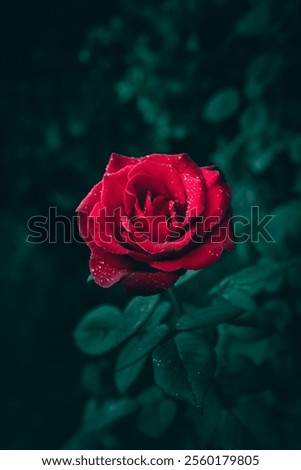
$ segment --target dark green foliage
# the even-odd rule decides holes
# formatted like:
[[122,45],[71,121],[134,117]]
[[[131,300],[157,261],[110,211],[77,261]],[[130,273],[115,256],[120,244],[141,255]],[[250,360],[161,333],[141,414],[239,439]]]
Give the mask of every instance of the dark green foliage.
[[141,297],[137,297],[131,301],[125,310],[124,314],[114,307],[109,305],[100,307],[87,314],[81,321],[75,331],[75,340],[79,348],[84,352],[91,355],[101,355],[116,347],[139,329],[151,314],[155,305],[158,300],[158,296],[153,296],[146,299]]
[[126,343],[119,353],[116,363],[116,373],[115,378],[117,387],[120,392],[124,392],[134,381],[139,373],[149,355],[158,343],[168,334],[169,330],[167,325],[162,324],[150,330],[144,330]]
[[125,393],[128,389],[134,382],[143,368],[148,358],[147,356],[143,356],[142,358],[124,368],[116,370],[115,375],[115,380],[116,386],[120,393]]
[[137,417],[137,428],[145,435],[152,438],[157,438],[161,437],[172,423],[175,417],[177,410],[176,402],[166,397],[159,389],[152,387],[145,390],[138,398],[139,403],[142,405],[141,411]]
[[217,325],[221,323],[227,322],[232,319],[241,315],[242,309],[234,307],[230,305],[223,304],[219,306],[214,306],[206,308],[198,308],[194,306],[188,304],[184,304],[186,315],[182,316],[175,326],[177,330],[191,330],[199,328],[204,328]]
[[106,306],[101,306],[89,313],[82,319],[74,333],[75,340],[77,345],[84,353],[92,355],[100,355],[108,351],[118,345],[123,340],[118,333],[119,331],[120,324],[123,318],[121,312],[113,306],[108,305]]
[[133,400],[125,398],[121,398],[117,400],[107,400],[100,405],[97,401],[93,400],[88,401],[84,410],[83,417],[83,421],[81,429],[81,432],[87,433],[94,432],[98,432],[106,428],[127,415],[132,414],[135,410],[137,405]]
[[132,400],[127,398],[122,398],[115,400],[106,400],[101,405],[94,399],[87,402],[83,414],[82,422],[76,434],[72,436],[64,448],[71,449],[76,449],[84,447],[89,447],[89,442],[93,441],[93,436],[97,436],[95,443],[98,439],[98,445],[100,445],[103,440],[101,432],[105,430],[107,433],[107,429],[123,418],[133,414],[138,405]]
[[166,319],[170,312],[172,307],[169,301],[161,300],[157,305],[154,310],[152,314],[148,319],[144,325],[144,329],[149,330],[150,330],[158,325]]
[[[25,449],[70,447],[75,449],[158,448],[220,449],[301,448],[301,365],[300,343],[301,321],[300,281],[301,189],[300,1],[211,0],[197,1],[165,0],[145,3],[137,0],[119,0],[109,3],[97,2],[85,9],[73,2],[47,8],[38,2],[3,5],[1,68],[1,139],[3,203],[1,225],[3,236],[1,258],[3,275],[1,317],[1,448]],[[181,277],[175,285],[175,294],[184,312],[182,316],[165,294],[151,298],[130,299],[120,285],[103,290],[91,282],[87,283],[89,250],[77,241],[65,243],[62,223],[58,225],[56,243],[27,243],[29,218],[37,214],[47,218],[50,205],[57,207],[58,214],[71,219],[79,202],[100,178],[112,151],[139,156],[153,152],[188,153],[201,165],[219,165],[233,189],[233,214],[251,219],[251,206],[259,206],[261,219],[267,213],[275,216],[266,227],[276,242],[270,243],[255,235],[258,228],[237,224],[236,236],[246,233],[256,238],[237,245],[235,253],[225,253],[216,265]]]
[[187,270],[185,274],[180,277],[176,282],[174,286],[175,288],[183,286],[183,285],[195,277],[198,276],[201,271],[193,271]]
[[141,333],[135,336],[132,340],[128,341],[121,351],[118,357],[116,365],[117,370],[123,369],[133,364],[149,353],[168,333],[169,329],[167,325],[162,324],[157,326],[151,330],[142,331]]
[[184,332],[178,334],[169,341],[156,348],[153,354],[154,379],[158,386],[168,394],[175,398],[183,400],[192,406],[201,410],[206,393],[214,374],[215,362],[215,354],[214,349],[211,343],[205,336],[189,332]]
[[218,91],[211,97],[210,97],[204,108],[203,115],[204,119],[210,122],[214,123],[218,123],[232,116],[237,110],[239,106],[240,100],[238,92],[235,89],[229,88]]

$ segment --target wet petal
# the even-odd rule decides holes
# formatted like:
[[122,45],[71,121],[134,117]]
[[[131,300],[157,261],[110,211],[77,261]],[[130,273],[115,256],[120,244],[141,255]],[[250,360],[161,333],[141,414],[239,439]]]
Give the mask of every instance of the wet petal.
[[93,278],[95,282],[102,287],[106,288],[110,287],[122,279],[133,271],[135,264],[124,257],[113,254],[99,248],[97,248],[97,254],[92,252],[90,259],[90,271]]
[[204,268],[218,261],[224,249],[231,251],[234,249],[233,236],[233,230],[231,218],[232,216],[232,211],[229,211],[227,216],[220,225],[214,229],[212,233],[207,236],[203,243],[193,243],[190,251],[181,257],[181,252],[178,259],[157,261],[150,263],[151,266],[157,269],[169,272],[183,268],[187,270],[196,270]]
[[148,194],[150,193],[152,197],[160,195],[166,198],[170,198],[170,195],[166,187],[163,182],[145,173],[139,173],[129,175],[129,179],[126,185],[124,199],[124,205],[126,213],[130,216],[137,202],[141,209],[147,202]]
[[132,166],[127,166],[115,173],[105,174],[103,178],[103,188],[102,193],[101,200],[103,207],[106,207],[107,213],[108,215],[116,214],[116,212],[124,207],[124,194],[125,188],[127,184],[128,178],[128,174]]
[[118,254],[126,254],[130,251],[122,244],[121,229],[118,221],[120,214],[111,215],[107,214],[107,210],[103,207],[100,201],[94,208],[88,218],[88,224],[89,232],[92,238],[97,245],[111,252]]
[[[127,222],[126,228],[131,234],[132,243],[144,250],[146,252],[152,255],[156,255],[164,253],[170,253],[174,251],[179,251],[186,247],[193,239],[196,230],[196,226],[191,226],[185,231],[182,227],[165,230],[164,222],[162,223],[162,227],[156,227],[156,220],[155,220],[148,233],[137,232],[130,219]],[[160,238],[166,241],[161,242]],[[157,238],[160,241],[156,241]]]
[[182,179],[184,184],[187,200],[187,206],[185,219],[185,223],[188,223],[191,217],[195,217],[199,215],[204,211],[205,205],[205,185],[202,177],[197,178],[193,177],[187,173],[182,175]]
[[209,189],[209,188],[217,183],[219,179],[221,174],[216,165],[211,165],[213,166],[201,167],[200,170],[204,179],[206,183],[206,188]]
[[139,163],[139,159],[138,159],[134,157],[128,157],[120,154],[114,153],[112,153],[109,160],[108,164],[106,168],[106,173],[114,173],[128,166],[133,166]]
[[138,295],[150,295],[158,293],[166,290],[174,284],[181,274],[183,274],[183,271],[174,272],[170,273],[157,271],[149,272],[137,271],[131,273],[123,279],[122,284],[124,287],[132,293]]
[[80,234],[84,241],[87,242],[92,240],[92,238],[89,231],[88,222],[88,214],[87,214],[83,212],[79,212],[77,215],[77,220],[79,231]]
[[[129,176],[129,192],[133,194],[136,193],[139,198],[141,192],[146,196],[145,192],[149,189],[153,196],[166,195],[168,199],[176,200],[181,205],[185,206],[186,202],[186,198],[183,184],[180,172],[175,170],[173,166],[164,162],[157,163],[148,159],[143,159],[139,165],[131,169]],[[135,189],[133,193],[134,186],[131,182],[131,178],[135,178],[136,185],[139,184],[139,190]],[[154,179],[154,183],[150,183],[150,179]],[[151,189],[156,184],[154,191]],[[149,184],[153,185],[150,187],[147,185]]]
[[102,181],[98,182],[88,194],[79,205],[76,210],[78,214],[78,223],[79,231],[82,237],[85,241],[90,240],[91,236],[90,238],[88,227],[88,219],[87,215],[91,212],[95,205],[99,202],[101,198],[102,186]]
[[168,154],[152,154],[147,157],[150,162],[162,163],[169,164],[181,174],[187,173],[194,177],[198,177],[200,173],[198,165],[192,160],[188,154],[183,153],[181,154],[176,154],[172,155]]
[[228,211],[231,200],[231,190],[225,179],[223,174],[214,166],[201,169],[205,182],[206,187],[205,198],[205,210],[203,214],[203,220],[204,224],[203,229],[203,236],[214,227],[221,223]]

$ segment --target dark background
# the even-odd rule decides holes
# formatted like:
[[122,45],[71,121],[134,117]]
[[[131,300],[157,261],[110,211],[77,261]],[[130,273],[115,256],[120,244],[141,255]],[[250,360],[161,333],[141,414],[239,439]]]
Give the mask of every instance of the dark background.
[[[28,244],[27,220],[34,215],[48,215],[49,206],[57,206],[59,214],[72,217],[79,202],[100,178],[111,151],[139,156],[154,152],[173,153],[187,152],[201,165],[217,163],[225,173],[233,188],[235,213],[249,216],[251,205],[258,205],[265,212],[277,212],[279,218],[274,228],[278,237],[276,247],[244,245],[239,247],[235,255],[227,255],[219,267],[213,267],[203,284],[203,296],[224,275],[234,272],[263,258],[271,258],[278,261],[295,256],[298,249],[301,180],[300,21],[300,1],[170,0],[146,2],[135,0],[117,0],[113,2],[66,2],[56,5],[52,3],[9,1],[1,5],[0,44],[1,157],[3,165],[1,183],[2,190],[1,231],[2,301],[0,331],[1,356],[0,447],[4,449],[61,448],[77,427],[88,392],[82,387],[81,376],[86,359],[74,346],[72,331],[85,311],[103,301],[122,304],[128,299],[119,286],[106,291],[85,282],[88,272],[88,250],[78,243],[64,244],[62,225],[58,231],[58,243]],[[280,364],[279,372],[286,384],[277,389],[276,411],[278,422],[291,415],[299,418],[288,420],[286,436],[280,444],[287,448],[298,448],[300,435],[300,368],[298,288],[293,284],[269,295],[292,308],[292,322],[283,341],[294,348],[288,352],[294,363],[287,376],[288,365]],[[210,113],[208,101],[215,93],[223,91]],[[135,447],[135,443],[120,440],[120,448]],[[288,411],[288,403],[296,400],[296,408]],[[160,446],[156,441],[143,446]]]

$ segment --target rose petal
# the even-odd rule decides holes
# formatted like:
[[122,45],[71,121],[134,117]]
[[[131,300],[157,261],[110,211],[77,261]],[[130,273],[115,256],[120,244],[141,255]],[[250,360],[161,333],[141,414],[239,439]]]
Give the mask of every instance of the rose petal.
[[98,182],[88,194],[79,205],[76,210],[78,214],[78,225],[81,236],[86,242],[91,239],[88,228],[88,215],[92,210],[96,204],[100,201],[101,197],[102,187],[102,181]]
[[182,178],[184,185],[187,198],[187,207],[185,217],[185,224],[190,221],[191,217],[195,217],[199,215],[204,211],[205,207],[205,184],[203,178],[198,177],[198,178],[193,177],[186,173],[182,175]]
[[129,256],[135,260],[143,262],[148,262],[157,259],[151,255],[150,254],[143,251],[136,243],[133,239],[131,233],[125,230],[122,234],[122,238],[125,244],[130,248],[129,252]]
[[132,272],[136,264],[134,263],[123,256],[119,256],[98,248],[96,254],[92,252],[90,259],[90,271],[96,284],[100,285],[102,287],[106,288],[110,287]]
[[125,211],[130,217],[132,214],[132,210],[136,203],[137,202],[140,208],[145,205],[147,201],[149,191],[153,197],[159,195],[163,196],[167,199],[171,197],[166,187],[163,182],[145,173],[137,173],[134,175],[129,175],[129,179],[126,185],[125,189],[124,198],[124,203]]
[[130,274],[123,279],[122,285],[133,294],[138,295],[150,295],[158,293],[166,290],[174,284],[181,274],[183,274],[183,271],[180,271],[169,273],[158,271],[149,272],[139,271],[135,271]]
[[224,177],[223,174],[214,167],[201,168],[201,170],[205,181],[206,188],[205,205],[205,210],[203,214],[203,231],[202,236],[209,232],[212,228],[221,223],[228,211],[231,200],[231,190]]
[[[136,177],[139,173],[140,184],[139,186],[144,193],[146,192],[146,188],[152,192],[152,188],[149,188],[147,183],[144,183],[144,177],[152,178],[154,181],[162,183],[160,184],[166,189],[159,191],[155,188],[155,194],[151,194],[155,196],[168,194],[167,195],[171,196],[167,198],[177,201],[181,205],[185,206],[186,200],[184,188],[182,180],[180,176],[180,172],[175,170],[173,166],[162,161],[159,163],[150,160],[146,158],[142,160],[140,164],[132,168],[129,174],[129,185],[131,185],[131,179]],[[133,190],[128,192],[133,193]]]
[[88,224],[89,232],[92,238],[97,245],[113,253],[120,254],[127,254],[130,250],[124,246],[124,243],[122,243],[121,230],[118,221],[120,214],[110,215],[107,214],[106,208],[103,207],[101,202],[96,204],[91,213],[88,217]]
[[168,229],[168,235],[164,236],[164,226],[162,223],[162,231],[159,231],[159,236],[161,236],[167,241],[161,242],[156,242],[157,237],[156,228],[156,223],[154,223],[148,233],[143,234],[142,232],[138,232],[133,225],[131,220],[127,220],[125,227],[131,234],[132,244],[142,248],[146,252],[152,255],[155,255],[163,253],[170,253],[174,251],[179,251],[186,247],[193,239],[196,230],[195,226],[188,227],[187,231],[183,235],[183,227]]
[[145,214],[152,214],[153,208],[153,204],[151,198],[151,193],[148,189],[147,194],[145,201],[144,208],[142,212]]
[[230,251],[235,251],[234,236],[234,231],[232,217],[233,219],[233,210],[230,208],[228,211],[227,215],[219,227],[216,228],[212,234],[211,241],[215,244],[222,244],[224,248]]
[[87,242],[92,240],[92,238],[89,232],[88,223],[88,216],[87,214],[83,212],[79,212],[77,215],[77,222],[79,230],[79,232],[84,241],[87,243]]
[[163,197],[164,196],[158,195],[154,200],[152,206],[152,211],[151,209],[150,215],[157,216],[169,216],[169,207],[170,201]]
[[128,166],[133,166],[139,163],[139,159],[134,157],[129,157],[116,153],[112,153],[106,168],[106,173],[114,173]]
[[107,209],[107,214],[111,215],[115,214],[119,209],[123,209],[124,205],[123,201],[125,188],[127,184],[128,178],[128,173],[133,166],[129,165],[114,173],[106,173],[103,178],[103,187],[101,199],[102,205]]
[[173,168],[177,170],[180,174],[183,173],[187,173],[194,177],[198,177],[200,173],[198,165],[192,160],[188,154],[184,153],[180,154],[152,154],[146,157],[150,162],[163,163],[167,163],[173,166]]
[[218,167],[214,165],[214,166],[201,167],[200,170],[204,179],[205,180],[207,189],[211,188],[214,185],[218,182],[221,176],[221,172],[216,168]]
[[157,261],[150,263],[150,266],[154,267],[154,268],[169,272],[183,268],[187,270],[196,270],[204,268],[218,261],[224,249],[230,250],[234,250],[232,219],[232,211],[230,211],[226,218],[222,221],[221,225],[215,228],[212,233],[208,235],[203,244],[194,243],[189,252],[182,256],[180,252],[178,259]]
[[167,218],[163,215],[164,216],[153,216],[151,226],[151,236],[151,240],[155,243],[163,243],[167,241],[170,234],[170,230],[168,228]]

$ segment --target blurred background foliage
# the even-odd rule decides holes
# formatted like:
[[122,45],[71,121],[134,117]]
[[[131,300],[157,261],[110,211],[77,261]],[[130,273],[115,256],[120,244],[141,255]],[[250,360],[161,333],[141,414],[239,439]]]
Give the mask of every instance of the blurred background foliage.
[[[300,448],[301,433],[300,326],[301,304],[298,296],[300,270],[295,263],[300,243],[301,141],[300,83],[301,5],[297,0],[158,0],[143,2],[136,0],[118,0],[111,2],[44,4],[14,0],[3,5],[1,17],[1,140],[2,170],[1,255],[2,265],[0,447],[10,449],[59,448],[65,446],[83,448]],[[178,295],[190,311],[210,305],[209,290],[218,293],[215,303],[229,302],[247,312],[239,320],[220,324],[213,335],[217,358],[216,377],[206,399],[204,416],[196,421],[195,412],[153,387],[153,378],[147,371],[140,379],[139,394],[120,395],[112,376],[112,356],[90,361],[75,347],[72,332],[84,313],[104,302],[123,307],[130,300],[119,285],[107,290],[85,283],[88,272],[88,249],[79,243],[64,243],[64,229],[60,224],[57,243],[28,244],[27,220],[34,215],[48,215],[49,206],[57,206],[59,214],[72,218],[79,202],[100,178],[111,151],[139,156],[151,153],[189,153],[200,165],[219,164],[233,188],[234,213],[250,217],[250,206],[259,206],[261,214],[269,213],[277,215],[269,227],[277,243],[249,243],[238,245],[236,254],[225,254],[221,262],[209,268],[178,289]],[[81,440],[76,432],[81,422],[98,420],[96,431]],[[277,269],[259,281],[253,273],[264,272],[267,265]]]

